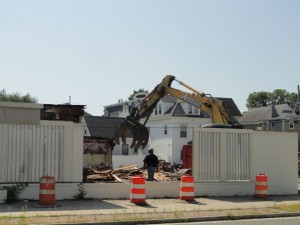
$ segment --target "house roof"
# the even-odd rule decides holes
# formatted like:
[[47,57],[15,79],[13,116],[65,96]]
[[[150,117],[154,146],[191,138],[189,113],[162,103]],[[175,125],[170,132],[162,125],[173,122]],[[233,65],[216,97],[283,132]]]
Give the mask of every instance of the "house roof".
[[174,97],[169,95],[166,95],[160,100],[164,102],[176,103],[177,101],[178,100]]
[[221,101],[224,108],[227,113],[231,116],[237,117],[241,117],[242,115],[240,111],[232,98],[216,97],[217,99]]
[[172,110],[171,112],[172,116],[177,117],[186,117],[186,115],[180,103],[176,103],[174,106],[173,108],[172,106]]
[[[224,108],[227,113],[231,116],[237,117],[241,117],[242,115],[240,111],[236,105],[232,98],[224,98],[218,97],[217,99],[221,101]],[[190,115],[185,114],[180,102],[176,102],[171,108],[167,110],[165,114],[170,114],[173,116],[177,117],[181,117],[190,116]],[[200,114],[199,117],[204,117],[206,118],[210,116],[205,112],[201,112],[201,116]],[[177,99],[173,97],[172,97],[175,101]]]
[[263,121],[276,120],[284,120],[295,119],[300,118],[300,116],[295,114],[293,110],[291,109],[289,105],[286,104],[276,105],[271,104],[271,105],[265,107],[251,108],[244,114],[242,120],[241,118],[240,123],[245,125],[247,124],[251,124],[258,123]]
[[[113,117],[90,116],[84,116],[85,121],[91,136],[96,137],[115,137],[115,132],[117,127],[118,128],[121,122],[122,123],[123,122],[125,118]],[[128,137],[132,137],[132,134],[129,130],[128,133]]]
[[[209,114],[203,111],[202,110],[200,115],[192,115],[186,114],[182,106],[182,102],[177,102],[171,106],[166,112],[165,114],[169,114],[175,117],[194,117],[209,118]],[[234,102],[232,98],[216,98],[221,101],[224,108],[227,113],[232,117],[241,117],[242,115],[238,108]],[[176,102],[176,98],[169,96],[175,100]]]

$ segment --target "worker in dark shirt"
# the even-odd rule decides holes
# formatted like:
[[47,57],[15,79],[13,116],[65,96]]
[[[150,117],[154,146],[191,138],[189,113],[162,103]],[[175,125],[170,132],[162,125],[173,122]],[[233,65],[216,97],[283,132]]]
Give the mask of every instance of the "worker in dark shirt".
[[147,155],[143,161],[144,163],[143,170],[147,169],[148,175],[148,181],[154,181],[154,175],[155,171],[158,171],[158,157],[152,152],[154,151],[152,147],[151,149],[148,150],[149,154],[150,155]]

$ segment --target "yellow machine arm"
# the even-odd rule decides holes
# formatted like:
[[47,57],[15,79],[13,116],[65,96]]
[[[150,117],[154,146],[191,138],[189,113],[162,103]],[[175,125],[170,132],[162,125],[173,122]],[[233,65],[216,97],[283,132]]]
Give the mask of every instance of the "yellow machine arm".
[[[116,140],[119,145],[119,138],[121,137],[123,143],[126,144],[126,132],[129,128],[133,135],[133,141],[130,147],[136,150],[140,148],[140,147],[145,148],[148,142],[149,137],[149,133],[145,125],[157,104],[164,96],[169,95],[188,103],[206,112],[210,115],[211,120],[211,124],[206,127],[233,127],[238,126],[237,121],[232,120],[225,111],[220,101],[202,92],[198,91],[184,83],[175,79],[175,77],[171,75],[167,75],[142,101],[139,108],[133,108],[130,113],[130,114],[120,125],[120,126],[116,131]],[[172,88],[171,85],[173,81],[177,81],[181,85],[192,91],[191,93],[190,93]],[[139,122],[145,118],[143,124]]]

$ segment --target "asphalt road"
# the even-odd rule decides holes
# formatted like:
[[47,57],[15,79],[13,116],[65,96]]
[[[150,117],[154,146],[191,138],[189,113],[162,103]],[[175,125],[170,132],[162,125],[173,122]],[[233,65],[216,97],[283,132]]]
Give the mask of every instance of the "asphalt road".
[[[201,222],[193,222],[187,223],[185,224],[192,225],[238,225],[254,225],[252,224],[259,225],[299,225],[300,223],[300,217],[291,217],[287,218],[278,218],[258,219],[245,220],[231,221],[221,221]],[[158,225],[179,225],[183,223],[166,223],[162,224],[162,223]]]

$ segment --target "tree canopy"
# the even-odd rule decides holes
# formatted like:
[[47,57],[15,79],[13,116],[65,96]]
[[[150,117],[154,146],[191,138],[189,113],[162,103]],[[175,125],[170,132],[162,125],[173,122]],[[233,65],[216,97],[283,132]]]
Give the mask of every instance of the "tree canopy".
[[34,97],[29,94],[23,95],[17,92],[11,93],[7,93],[5,89],[1,89],[3,90],[0,90],[0,101],[9,102],[16,102],[33,103],[37,103],[38,99]]
[[250,93],[247,100],[246,106],[250,108],[253,108],[267,106],[271,104],[272,103],[276,105],[281,104],[287,104],[292,108],[294,108],[297,101],[298,94],[294,92],[290,93],[283,89],[276,89],[272,92],[268,92],[264,91]]

